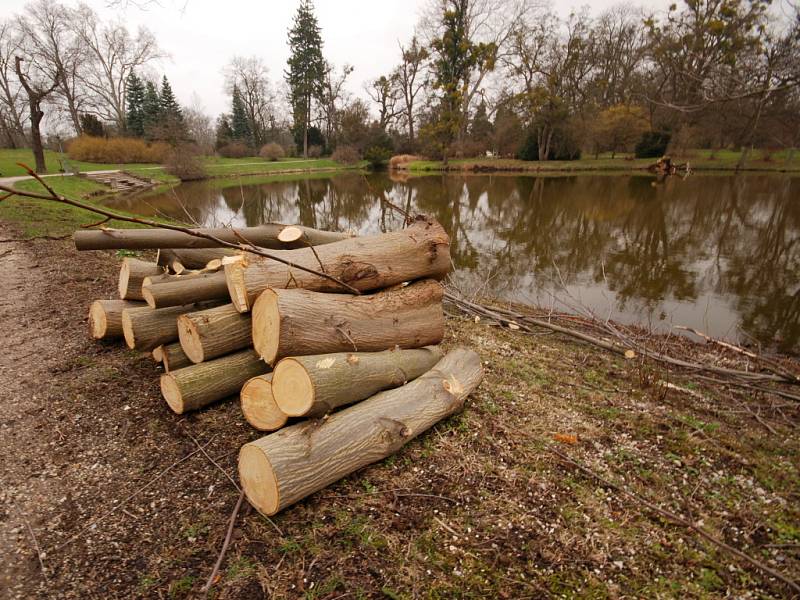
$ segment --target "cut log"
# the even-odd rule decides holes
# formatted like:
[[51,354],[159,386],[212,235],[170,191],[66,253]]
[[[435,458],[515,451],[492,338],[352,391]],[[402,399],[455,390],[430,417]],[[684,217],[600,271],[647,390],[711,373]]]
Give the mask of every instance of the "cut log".
[[302,290],[267,289],[261,295],[254,305],[252,334],[255,349],[265,361],[272,365],[284,357],[349,351],[364,352],[380,351],[396,347],[413,348],[438,344],[444,336],[444,317],[442,305],[443,287],[438,281],[424,280],[401,288],[382,291],[371,295],[357,296],[342,294],[327,294]]
[[243,446],[239,454],[238,468],[242,486],[250,503],[264,515],[271,515],[365,466],[395,453],[406,443],[442,419],[460,411],[466,398],[478,385],[482,377],[482,368],[478,355],[470,350],[459,348],[450,352],[429,371],[405,386],[382,392],[360,403],[342,410],[323,420],[309,420],[280,430]]
[[182,349],[180,343],[173,343],[156,347],[153,351],[153,355],[155,360],[162,363],[164,368],[165,372],[169,373],[170,371],[180,369],[189,366],[193,364],[185,354]]
[[163,374],[160,381],[162,394],[171,409],[178,414],[197,409],[237,393],[249,379],[267,372],[270,368],[249,348],[244,351],[233,354],[211,361],[193,365]]
[[172,280],[153,283],[146,280],[142,287],[142,295],[144,299],[151,308],[162,308],[209,300],[228,300],[228,291],[224,272],[212,272],[210,273],[194,274],[175,276]]
[[424,348],[375,352],[339,353],[285,358],[276,364],[272,387],[275,401],[279,409],[289,416],[320,417],[339,407],[365,399],[380,391],[400,386],[418,377],[433,367],[442,357],[442,351],[437,345]]
[[119,294],[121,299],[134,300],[143,300],[142,291],[142,283],[145,278],[162,274],[164,271],[155,263],[148,262],[133,258],[124,258],[121,266],[118,287]]
[[168,344],[178,340],[177,318],[183,313],[207,309],[216,304],[210,303],[193,304],[159,309],[153,309],[148,306],[122,310],[122,324],[125,341],[129,348],[144,351],[151,351],[159,345]]
[[[403,231],[345,240],[312,249],[308,248],[273,252],[277,256],[293,263],[331,275],[361,291],[370,291],[421,278],[443,278],[450,269],[449,239],[445,231],[437,222],[420,218]],[[223,261],[231,300],[240,312],[248,312],[260,292],[267,288],[299,288],[328,292],[345,292],[340,285],[324,277],[289,267],[276,261],[250,254],[245,254],[237,259]]]
[[157,256],[157,264],[175,273],[181,274],[188,270],[196,270],[205,269],[211,263],[218,261],[224,257],[230,257],[239,255],[236,250],[225,248],[202,248],[198,249],[159,249]]
[[[183,232],[158,228],[151,229],[130,229],[116,230],[112,229],[75,231],[74,242],[77,250],[121,249],[209,248],[217,248],[219,244],[211,240],[193,236]],[[196,231],[210,234],[226,242],[241,243],[243,238],[256,246],[266,248],[294,248],[325,244],[346,239],[350,234],[318,230],[296,225],[288,225],[270,223],[254,227],[198,229]]]
[[241,389],[240,397],[242,413],[250,425],[261,431],[272,431],[282,428],[286,423],[289,417],[282,412],[275,402],[272,391],[272,373],[255,377],[247,381]]
[[221,306],[197,312],[192,312],[181,315],[177,320],[179,339],[185,355],[194,363],[198,363],[218,357],[245,348],[252,347],[252,328],[250,315],[240,314],[230,303]]
[[93,339],[106,339],[119,338],[123,337],[122,318],[122,313],[124,309],[143,307],[143,303],[124,300],[96,300],[91,304],[88,317],[90,334]]

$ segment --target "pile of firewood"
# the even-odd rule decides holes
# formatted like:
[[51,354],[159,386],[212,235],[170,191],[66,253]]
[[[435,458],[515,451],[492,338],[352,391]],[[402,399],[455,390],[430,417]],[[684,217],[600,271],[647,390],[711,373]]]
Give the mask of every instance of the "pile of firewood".
[[[444,337],[443,287],[440,281],[450,270],[449,239],[440,224],[420,216],[401,231],[364,237],[275,224],[239,229],[201,230],[222,241],[268,249],[271,257],[222,247],[214,241],[185,232],[159,229],[91,230],[75,232],[77,249],[159,249],[155,263],[125,257],[119,275],[119,299],[94,301],[89,310],[90,334],[95,339],[123,338],[129,348],[148,353],[163,366],[161,392],[168,406],[178,415],[239,394],[243,416],[255,429],[274,432],[241,447],[238,470],[247,498],[260,511],[269,516],[356,470],[389,455],[441,419],[457,411],[482,378],[480,360],[473,351],[458,348],[444,356],[438,345]],[[285,428],[290,418],[299,421]]]

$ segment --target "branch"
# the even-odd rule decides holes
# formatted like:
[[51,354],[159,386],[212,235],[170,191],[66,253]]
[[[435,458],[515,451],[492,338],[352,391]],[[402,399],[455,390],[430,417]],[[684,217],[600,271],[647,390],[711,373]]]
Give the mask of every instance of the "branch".
[[44,194],[20,190],[0,184],[0,190],[9,194],[29,198],[53,201],[83,209],[110,219],[138,224],[181,232],[192,236],[210,240],[222,247],[226,247],[254,254],[318,276],[333,282],[356,295],[360,295],[360,291],[334,276],[298,264],[262,250],[249,244],[228,242],[220,239],[214,235],[183,226],[167,224],[145,219],[123,215],[118,213],[70,199],[55,192],[42,178],[26,165],[22,163],[17,163],[42,185],[48,193]]

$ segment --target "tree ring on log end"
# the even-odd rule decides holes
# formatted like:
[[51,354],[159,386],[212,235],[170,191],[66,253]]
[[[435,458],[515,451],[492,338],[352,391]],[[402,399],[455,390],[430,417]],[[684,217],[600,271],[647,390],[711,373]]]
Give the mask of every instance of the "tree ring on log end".
[[274,399],[271,382],[272,374],[255,377],[246,382],[242,388],[240,395],[242,413],[250,425],[259,430],[266,431],[273,431],[283,427],[288,419],[287,415],[279,408]]
[[155,362],[162,363],[164,360],[164,347],[165,346],[161,345],[152,350],[152,357]]
[[101,302],[95,301],[91,304],[89,313],[90,333],[94,339],[102,339],[106,334],[108,326],[106,313]]
[[118,291],[120,299],[125,299],[127,295],[128,284],[130,276],[130,266],[127,260],[124,260],[120,269],[120,274],[118,284]]
[[143,298],[149,307],[154,309],[157,308],[155,299],[149,286],[149,285],[143,282],[141,293]]
[[227,287],[231,301],[238,312],[245,313],[250,309],[244,277],[245,266],[242,260],[238,260],[229,262],[223,261]]
[[180,345],[187,357],[195,364],[200,363],[204,361],[204,354],[202,342],[198,331],[194,322],[185,315],[181,315],[177,320]]
[[315,391],[313,383],[304,366],[293,358],[287,358],[278,362],[275,368],[273,380],[273,393],[277,406],[286,414],[290,416],[304,416],[312,407],[315,400]]
[[296,226],[287,226],[282,229],[277,236],[279,241],[286,243],[297,241],[303,237],[304,233],[302,229]]
[[135,349],[135,336],[131,319],[130,315],[128,310],[123,310],[121,319],[124,338],[127,346],[131,349]]
[[170,374],[164,373],[160,379],[160,384],[162,395],[171,409],[178,414],[183,414],[184,410],[184,405],[182,395],[179,387],[174,377]]
[[277,480],[272,466],[264,452],[254,444],[250,443],[243,446],[240,451],[238,465],[241,483],[247,497],[250,502],[260,513],[271,516],[277,513],[279,508],[279,493]]
[[253,306],[252,329],[254,347],[262,359],[270,365],[274,364],[278,352],[280,339],[280,315],[278,305],[278,296],[272,289],[266,289],[257,299]]

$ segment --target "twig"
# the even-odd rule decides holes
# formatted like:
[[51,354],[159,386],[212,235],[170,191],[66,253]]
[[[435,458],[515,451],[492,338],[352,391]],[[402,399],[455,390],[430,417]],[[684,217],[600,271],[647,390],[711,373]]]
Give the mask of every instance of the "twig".
[[41,550],[34,532],[30,524],[27,519],[24,519],[25,524],[31,536],[34,545],[38,560],[45,583],[49,586],[49,582],[43,561],[42,554]]
[[194,436],[184,427],[183,429],[186,434],[190,437],[197,447],[213,466],[223,473],[233,486],[240,492],[242,491],[238,484],[219,463],[214,460]]
[[105,217],[105,218],[97,222],[89,224],[81,225],[81,228],[89,229],[92,228],[97,227],[111,220],[111,217]]
[[720,548],[747,562],[763,572],[779,580],[791,588],[795,592],[800,594],[800,585],[780,572],[768,566],[764,563],[719,539],[707,530],[683,518],[676,514],[657,505],[643,497],[605,478],[588,467],[570,457],[551,445],[548,449],[567,463],[604,485],[626,496],[636,503],[644,506],[669,521],[681,526],[692,530],[705,539]]
[[181,232],[192,236],[210,240],[222,247],[227,247],[251,253],[293,267],[336,283],[356,295],[360,295],[360,291],[336,277],[296,263],[267,252],[253,246],[241,243],[227,242],[211,234],[184,226],[173,225],[136,217],[127,216],[67,198],[58,194],[40,177],[32,170],[22,163],[18,163],[48,191],[47,195],[34,192],[30,192],[0,185],[0,190],[24,197],[58,202],[86,210],[93,213],[107,217],[111,219]]
[[207,596],[212,586],[221,566],[228,548],[232,535],[237,517],[245,497],[244,491],[241,491],[236,505],[231,515],[230,520],[225,538],[217,560],[211,574],[206,583],[201,590]]

